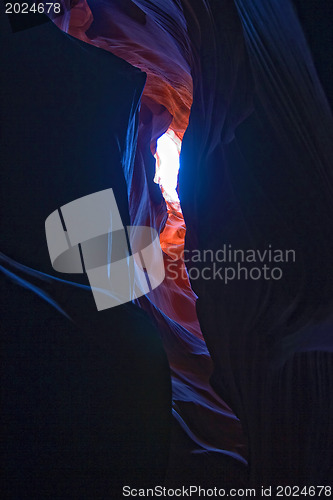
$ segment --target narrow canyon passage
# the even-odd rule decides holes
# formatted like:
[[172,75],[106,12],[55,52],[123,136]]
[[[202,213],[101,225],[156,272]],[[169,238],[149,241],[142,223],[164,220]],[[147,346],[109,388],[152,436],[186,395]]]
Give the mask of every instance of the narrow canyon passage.
[[[8,457],[5,479],[12,498],[71,498],[73,484],[84,498],[113,498],[109,492],[124,485],[128,477],[139,485],[165,484],[173,486],[198,482],[206,486],[266,487],[329,485],[332,479],[333,419],[333,329],[332,221],[333,217],[333,121],[330,106],[330,88],[328,17],[322,0],[312,9],[299,0],[61,0],[61,15],[6,16],[1,5],[2,67],[6,69],[0,104],[5,123],[0,154],[2,167],[1,274],[5,287],[4,328],[5,446]],[[111,309],[97,312],[85,274],[61,274],[51,264],[45,237],[45,220],[70,202],[113,188],[122,227],[151,227],[160,242],[165,280],[150,292]],[[311,18],[321,19],[322,37]],[[67,232],[64,216],[59,225]]]

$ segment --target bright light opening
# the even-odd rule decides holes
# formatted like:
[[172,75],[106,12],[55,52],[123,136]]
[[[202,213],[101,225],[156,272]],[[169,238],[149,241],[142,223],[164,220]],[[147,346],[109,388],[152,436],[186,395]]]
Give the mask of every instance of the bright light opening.
[[171,129],[168,129],[166,133],[161,136],[157,141],[157,147],[155,156],[156,160],[156,169],[154,182],[160,185],[165,200],[171,203],[179,203],[179,199],[177,191],[179,164],[179,158],[181,146],[181,141]]

